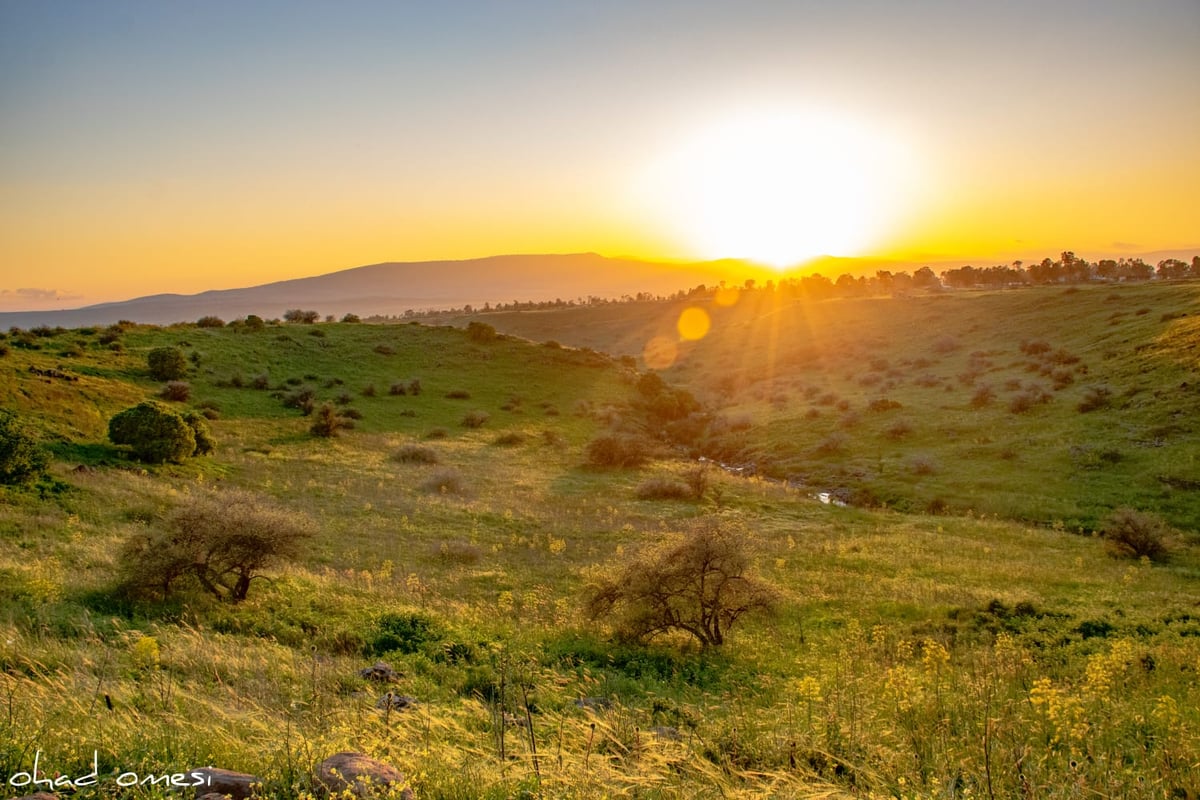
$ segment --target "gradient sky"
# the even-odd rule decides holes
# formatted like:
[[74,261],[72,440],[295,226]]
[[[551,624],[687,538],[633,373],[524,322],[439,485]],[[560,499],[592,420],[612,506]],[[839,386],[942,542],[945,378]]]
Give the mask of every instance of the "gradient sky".
[[515,252],[596,252],[661,259],[747,255],[704,252],[682,231],[661,184],[647,192],[645,181],[703,131],[763,111],[846,121],[875,138],[908,173],[904,181],[885,187],[890,221],[864,239],[857,254],[991,263],[1072,249],[1091,257],[1200,246],[1200,3],[1195,0],[1072,0],[817,2],[611,0],[607,2],[223,2],[0,0],[0,309],[67,307],[140,295],[244,286],[378,262],[472,257]]

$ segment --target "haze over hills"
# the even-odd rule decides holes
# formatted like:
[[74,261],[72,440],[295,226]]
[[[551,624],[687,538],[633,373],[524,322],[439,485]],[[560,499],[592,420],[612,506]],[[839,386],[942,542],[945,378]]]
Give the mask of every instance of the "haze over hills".
[[280,317],[288,308],[314,309],[323,314],[400,315],[409,309],[432,310],[500,302],[566,300],[590,296],[615,297],[642,292],[665,295],[695,285],[776,276],[771,269],[733,260],[679,264],[606,257],[591,253],[559,255],[509,255],[458,261],[392,262],[364,266],[321,275],[242,288],[206,291],[195,295],[161,294],[73,309],[0,313],[0,327],[58,325],[65,327],[110,324],[122,319],[157,324],[194,320],[207,314],[229,319],[254,314],[268,318]]
[[[642,293],[669,295],[701,284],[712,285],[724,281],[734,286],[749,278],[760,281],[819,273],[831,279],[843,274],[870,276],[881,270],[910,273],[927,265],[937,272],[969,264],[983,267],[997,262],[993,259],[933,259],[918,261],[860,257],[822,256],[784,272],[737,259],[684,263],[660,262],[628,258],[612,258],[593,253],[506,255],[464,260],[377,263],[319,275],[239,288],[212,290],[190,295],[167,293],[67,309],[0,311],[0,328],[48,326],[72,327],[111,324],[123,319],[156,325],[195,320],[208,314],[229,320],[255,313],[267,319],[279,317],[289,308],[313,309],[324,315],[397,316],[408,310],[432,311],[500,303],[568,300],[591,297],[615,298]],[[1151,265],[1169,257],[1189,261],[1200,248],[1153,252],[1136,255]]]

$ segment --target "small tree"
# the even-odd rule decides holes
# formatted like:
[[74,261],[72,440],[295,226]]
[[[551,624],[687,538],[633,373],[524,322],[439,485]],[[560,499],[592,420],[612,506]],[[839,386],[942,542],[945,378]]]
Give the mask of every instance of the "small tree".
[[193,580],[216,597],[234,602],[245,599],[254,579],[264,577],[265,570],[279,563],[296,559],[300,553],[303,543],[311,534],[311,525],[305,518],[273,506],[262,497],[240,490],[211,491],[191,499],[178,508],[167,518],[165,528],[138,533],[122,547],[120,562],[126,587],[133,590],[158,590],[165,596],[185,580]]
[[50,458],[46,451],[32,436],[28,434],[14,413],[5,409],[0,409],[0,484],[15,485],[35,482],[44,474]]
[[1159,561],[1164,560],[1169,554],[1170,529],[1163,521],[1154,515],[1127,508],[1121,508],[1113,512],[1105,522],[1102,532],[1108,553],[1115,558],[1139,559],[1143,557]]
[[175,381],[183,378],[187,372],[187,361],[182,351],[175,347],[159,347],[150,351],[147,357],[148,365],[151,377],[159,381]]
[[[212,441],[203,418],[198,414],[190,414],[192,423],[167,406],[157,401],[147,401],[114,415],[109,423],[108,437],[114,444],[129,445],[135,458],[149,463],[180,462],[189,456],[212,451]],[[202,442],[197,441],[197,431],[201,431]]]
[[732,530],[709,521],[633,557],[588,590],[585,609],[591,618],[614,617],[618,636],[637,640],[646,639],[665,633],[682,632],[694,637],[703,647],[723,645],[730,630],[747,614],[773,611],[778,596],[772,587],[747,574],[750,564],[745,532]]
[[284,320],[290,323],[315,324],[320,318],[320,314],[314,310],[288,309],[284,315]]
[[330,438],[337,436],[339,430],[353,428],[354,424],[352,420],[338,413],[334,406],[329,403],[323,403],[315,414],[314,421],[310,429],[311,435]]
[[478,321],[470,321],[466,327],[466,332],[469,339],[474,342],[481,343],[486,343],[494,341],[498,338],[497,331],[492,325]]

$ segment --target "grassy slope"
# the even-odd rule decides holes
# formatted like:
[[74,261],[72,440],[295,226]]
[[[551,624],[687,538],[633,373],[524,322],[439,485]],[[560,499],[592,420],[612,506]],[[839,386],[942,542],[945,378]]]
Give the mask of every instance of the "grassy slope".
[[[407,770],[420,797],[507,797],[536,788],[539,774],[547,796],[1067,796],[1084,787],[1105,796],[1160,796],[1199,781],[1200,567],[1192,545],[1163,567],[1115,562],[1093,538],[976,517],[932,517],[822,506],[780,484],[713,475],[714,491],[701,504],[636,501],[633,488],[647,475],[669,475],[680,467],[658,461],[641,474],[581,470],[582,446],[598,428],[595,415],[576,412],[625,403],[631,392],[626,370],[590,353],[504,341],[474,344],[459,331],[418,326],[274,327],[258,334],[181,327],[132,330],[121,336],[125,351],[116,356],[94,337],[70,333],[45,340],[41,350],[14,349],[0,361],[0,397],[52,440],[59,459],[54,474],[71,486],[40,500],[35,492],[6,491],[0,504],[0,777],[29,767],[34,749],[46,764],[81,775],[99,750],[102,770],[146,773],[212,762],[263,774],[276,797],[307,791],[307,764],[336,749],[367,749]],[[787,598],[779,618],[751,623],[719,654],[624,648],[604,643],[578,617],[577,597],[591,571],[699,514],[745,526],[760,549],[758,568]],[[320,524],[310,556],[263,584],[239,607],[217,604],[199,595],[133,609],[110,598],[114,553],[122,541],[201,485],[219,481],[275,496]],[[877,388],[862,386],[844,351],[852,330],[871,348],[886,346],[875,300],[806,309],[788,328],[772,328],[787,315],[735,306],[714,328],[730,332],[696,344],[675,372],[700,384],[733,373],[728,413],[766,419],[789,436],[820,435],[793,420],[808,404],[801,385],[816,384],[858,405]],[[214,458],[142,472],[126,465],[103,441],[105,419],[158,389],[143,373],[145,352],[175,343],[198,354],[193,401],[214,400],[219,448]],[[1085,353],[1070,324],[1039,335],[1080,354],[1091,371],[1116,361],[1126,364],[1105,377],[1147,382],[1129,403],[1141,415],[1169,414],[1175,378],[1159,382],[1188,354],[1191,317],[1167,323],[1129,309],[1129,343],[1160,362],[1142,374],[1133,357]],[[380,692],[355,672],[376,658],[369,650],[384,612],[420,612],[439,633],[385,657],[405,674],[392,689],[422,700],[420,711],[383,715],[372,707]],[[267,370],[273,384],[292,378],[317,385],[323,398],[347,392],[365,416],[355,430],[332,442],[307,436],[308,421],[266,392],[227,386]],[[506,763],[497,758],[499,724],[477,695],[500,676],[527,684],[540,759],[535,767],[525,727],[507,727]],[[997,410],[992,420],[1095,424],[1098,415],[1069,412],[1065,394],[1026,417]],[[1016,350],[1007,337],[980,344],[964,341],[930,368],[952,378],[975,348]],[[422,440],[439,455],[438,467],[398,464],[388,457],[402,443]],[[819,372],[783,369],[769,387],[754,358],[792,365],[801,353],[827,365]],[[420,487],[435,469],[457,469],[464,494],[430,492]],[[949,297],[903,305],[921,318],[968,317],[938,304]],[[883,357],[900,362],[927,353],[935,330]],[[906,383],[888,391],[910,415],[923,394]],[[610,711],[582,712],[572,699],[593,695],[617,701]],[[392,381],[420,377],[420,396],[390,397]],[[28,372],[62,365],[83,377],[77,383]],[[492,416],[482,429],[460,426],[463,412],[478,408]],[[738,344],[731,334],[777,344],[769,357]],[[497,434],[517,430],[527,437],[514,447],[494,444]],[[1032,450],[1018,457],[1030,469],[1054,448]],[[673,726],[681,740],[655,735],[653,726]],[[1149,411],[1132,404],[1162,392]],[[90,473],[70,472],[80,462],[101,466]],[[446,399],[449,390],[467,390],[470,400]],[[525,717],[519,695],[507,709]]]
[[[744,293],[738,303],[722,307],[711,300],[485,316],[496,327],[537,341],[554,339],[637,356],[654,335],[678,339],[673,326],[682,310],[696,304],[710,312],[713,328],[700,342],[680,344],[680,359],[666,373],[669,379],[704,396],[730,419],[753,423],[748,434],[726,436],[719,449],[774,476],[804,483],[813,491],[838,491],[861,502],[908,510],[950,509],[1092,530],[1115,507],[1129,505],[1159,512],[1178,525],[1191,526],[1200,518],[1200,486],[1196,482],[1200,435],[1193,411],[1200,401],[1200,285],[1192,283],[1025,289],[1020,291],[782,303],[762,292]],[[1084,414],[1077,407],[1096,385],[1113,393],[1107,407]],[[1040,387],[1050,399],[1021,414],[1011,411],[1013,399]],[[1053,351],[1036,357],[1020,352],[1022,341],[1045,341]],[[983,386],[990,387],[994,399],[978,408],[971,402]],[[897,401],[901,408],[872,412],[872,401]]]

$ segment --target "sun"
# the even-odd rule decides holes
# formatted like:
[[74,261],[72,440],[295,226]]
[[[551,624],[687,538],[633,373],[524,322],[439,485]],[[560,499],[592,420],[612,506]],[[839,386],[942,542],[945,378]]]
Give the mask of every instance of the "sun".
[[688,137],[652,166],[644,187],[653,214],[686,249],[703,258],[744,258],[784,269],[819,255],[856,255],[874,243],[900,215],[905,205],[907,161],[898,142],[863,124],[832,113],[768,111],[737,113],[707,126]]

